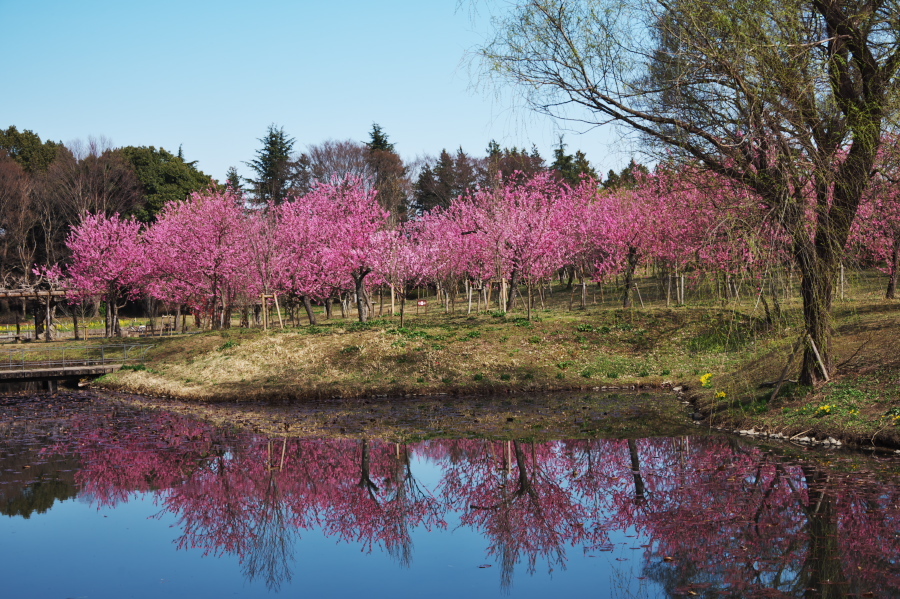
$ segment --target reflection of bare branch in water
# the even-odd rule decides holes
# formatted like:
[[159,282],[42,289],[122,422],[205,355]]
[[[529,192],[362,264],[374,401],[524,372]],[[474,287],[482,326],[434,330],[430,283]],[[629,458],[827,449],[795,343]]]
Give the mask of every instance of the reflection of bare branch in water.
[[368,440],[363,440],[361,450],[361,476],[358,485],[365,489],[380,522],[380,527],[377,531],[387,553],[403,567],[410,567],[412,563],[413,547],[411,528],[423,522],[427,524],[442,522],[443,507],[430,493],[421,487],[411,471],[410,454],[406,446],[394,445],[395,455],[389,466],[390,477],[385,479],[383,488],[379,489],[372,479],[371,470],[370,446]]
[[[534,444],[530,444],[531,450],[532,472],[530,476],[527,455],[518,441],[507,442],[506,463],[498,489],[499,501],[488,505],[470,505],[471,510],[484,513],[479,519],[495,542],[488,550],[497,554],[500,567],[501,589],[507,593],[511,590],[515,566],[523,552],[527,556],[529,573],[533,574],[540,554],[547,559],[550,572],[557,566],[565,570],[566,558],[564,544],[572,539],[571,533],[575,530],[584,531],[580,519],[568,511],[565,502],[555,504],[561,489],[552,476],[545,476],[534,453]],[[513,456],[516,464],[516,475],[514,481],[506,479],[512,472]],[[553,514],[553,518],[548,517],[547,509]]]
[[[282,448],[282,465],[272,466],[270,441],[265,465],[251,452],[227,458],[220,456],[211,470],[215,477],[204,482],[214,484],[205,486],[202,479],[195,482],[199,486],[181,497],[193,510],[182,513],[180,521],[185,530],[177,542],[179,548],[199,547],[212,554],[232,553],[239,556],[245,576],[250,580],[262,578],[269,589],[275,591],[292,578],[290,565],[293,560],[294,542],[297,532],[286,516],[288,510],[279,481],[286,444]],[[179,497],[173,494],[168,501],[167,510],[177,512],[185,506],[179,502],[171,503]],[[258,483],[248,488],[240,484],[249,481],[250,473],[259,473]]]
[[290,582],[292,578],[290,565],[294,558],[294,539],[296,532],[293,526],[287,526],[285,514],[287,510],[274,470],[270,475],[265,491],[257,510],[254,521],[249,526],[250,532],[244,566],[245,575],[252,581],[258,577],[264,578],[268,589],[276,592],[284,582]]

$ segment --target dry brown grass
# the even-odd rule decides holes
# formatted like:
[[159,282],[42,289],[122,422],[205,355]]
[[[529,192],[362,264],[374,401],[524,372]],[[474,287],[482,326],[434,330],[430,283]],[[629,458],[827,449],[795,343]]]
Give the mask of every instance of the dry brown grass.
[[[637,387],[659,387],[690,378],[706,370],[722,371],[768,340],[756,332],[756,321],[718,308],[622,310],[599,308],[576,312],[543,311],[533,322],[513,316],[469,315],[435,315],[400,330],[393,321],[377,321],[364,327],[341,320],[322,327],[264,331],[231,330],[163,340],[150,354],[146,370],[126,370],[101,380],[105,387],[141,393],[207,401],[307,399],[342,397],[429,395],[442,392],[460,395],[521,391]],[[728,329],[741,340],[729,349]]]
[[[760,303],[751,297],[735,303],[709,302],[668,309],[659,300],[651,307],[624,310],[607,303],[569,311],[566,294],[558,294],[530,323],[519,313],[446,314],[432,307],[430,314],[409,315],[405,329],[399,329],[397,319],[376,320],[365,326],[341,318],[311,329],[305,326],[269,331],[235,329],[160,340],[144,370],[127,370],[103,378],[99,383],[105,388],[208,403],[242,401],[313,401],[328,398],[358,398],[401,397],[503,395],[511,393],[687,385],[697,392],[699,409],[711,414],[713,424],[796,433],[804,430],[858,442],[871,438],[882,444],[900,444],[893,422],[885,424],[884,412],[900,404],[900,350],[900,304],[880,299],[882,278],[874,276],[853,281],[853,295],[836,302],[834,351],[840,367],[835,381],[819,390],[798,389],[789,385],[771,406],[765,400],[771,389],[760,389],[760,383],[775,381],[802,327],[797,300],[783,302],[783,318],[773,325],[766,324]],[[838,405],[836,413],[825,417],[813,413],[819,405]],[[699,375],[712,373],[713,388],[699,390]],[[712,393],[725,392],[725,399],[716,400]]]

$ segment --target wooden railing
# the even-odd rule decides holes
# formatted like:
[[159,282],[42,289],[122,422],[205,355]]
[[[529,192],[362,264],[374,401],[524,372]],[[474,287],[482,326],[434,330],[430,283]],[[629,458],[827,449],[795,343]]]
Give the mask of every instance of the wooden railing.
[[0,371],[20,371],[97,366],[112,364],[141,363],[145,361],[147,349],[154,347],[150,344],[107,344],[95,346],[50,346],[30,345],[0,351]]

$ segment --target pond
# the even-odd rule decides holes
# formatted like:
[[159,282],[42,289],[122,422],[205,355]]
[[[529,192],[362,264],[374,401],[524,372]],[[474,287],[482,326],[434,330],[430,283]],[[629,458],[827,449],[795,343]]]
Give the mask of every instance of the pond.
[[755,444],[730,436],[558,439],[433,439],[399,444],[374,438],[280,437],[222,427],[167,411],[130,409],[86,393],[63,397],[0,398],[0,529],[3,596],[41,598],[202,597],[534,597],[587,595],[617,597],[894,597],[900,595],[900,465],[893,457]]

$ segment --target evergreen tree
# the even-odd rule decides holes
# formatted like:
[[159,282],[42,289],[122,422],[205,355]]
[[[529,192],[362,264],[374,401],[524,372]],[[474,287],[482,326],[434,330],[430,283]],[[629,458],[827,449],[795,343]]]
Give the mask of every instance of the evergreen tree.
[[387,136],[379,124],[373,122],[372,130],[370,133],[370,140],[366,145],[372,150],[381,150],[390,152],[394,152],[394,144],[389,142]]
[[63,147],[62,142],[54,142],[50,141],[42,142],[39,136],[30,130],[19,132],[14,125],[5,130],[0,129],[0,150],[4,150],[12,158],[28,173],[33,173],[45,171],[57,156],[59,148]]
[[135,211],[135,216],[143,222],[153,222],[158,214],[168,202],[183,200],[193,192],[203,190],[209,187],[211,178],[195,167],[196,162],[185,162],[180,146],[178,155],[174,155],[162,148],[129,146],[121,149],[123,154],[134,170],[138,180],[145,200],[142,207]]
[[599,178],[596,172],[590,164],[585,155],[582,151],[578,150],[574,155],[566,154],[565,150],[566,146],[562,136],[560,136],[558,147],[554,149],[554,161],[550,168],[556,171],[560,177],[570,185],[575,186],[579,184],[583,176],[587,176],[597,180]]
[[270,202],[281,203],[286,197],[292,186],[291,173],[291,155],[295,139],[287,136],[282,127],[271,124],[268,128],[266,135],[258,140],[262,143],[262,148],[257,150],[255,159],[246,163],[256,174],[257,179],[246,179],[253,187],[256,201],[261,204]]
[[373,123],[370,140],[366,145],[367,149],[366,161],[373,176],[373,186],[377,191],[377,199],[381,206],[390,213],[392,223],[402,222],[408,218],[410,187],[407,175],[407,170],[400,156],[395,152],[393,143],[389,142],[388,137],[377,123]]
[[498,176],[502,175],[503,179],[508,179],[518,173],[525,178],[530,178],[537,174],[546,170],[546,165],[537,148],[533,146],[530,154],[527,150],[515,147],[509,148],[502,148],[492,139],[487,148],[488,157],[478,170],[478,186],[483,187],[494,187],[498,181]]
[[237,192],[242,192],[242,187],[241,178],[238,173],[236,167],[230,166],[226,173],[226,185],[230,186],[233,191]]
[[617,174],[614,170],[610,170],[605,181],[601,184],[604,189],[615,189],[619,188],[632,189],[637,185],[638,176],[649,174],[649,170],[644,166],[632,159],[628,165],[623,168],[621,172]]
[[474,190],[478,183],[476,163],[459,147],[455,157],[443,150],[434,165],[428,164],[421,172],[414,189],[414,209],[420,213],[428,211],[438,206],[446,208],[461,195],[465,194],[467,190]]

